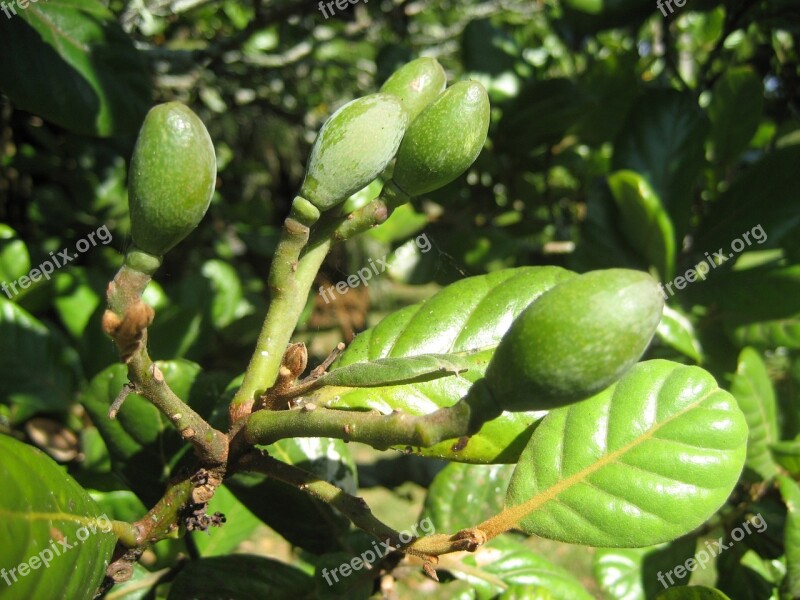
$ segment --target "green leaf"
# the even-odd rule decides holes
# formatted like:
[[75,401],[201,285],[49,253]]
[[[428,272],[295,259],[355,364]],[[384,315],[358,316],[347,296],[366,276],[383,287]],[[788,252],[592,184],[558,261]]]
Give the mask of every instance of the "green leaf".
[[743,546],[734,546],[730,550],[719,555],[717,562],[718,575],[717,584],[721,591],[727,594],[736,600],[779,600],[778,590],[779,584],[784,578],[783,568],[780,561],[763,558],[753,550],[743,550]]
[[258,556],[242,554],[219,557],[213,557],[189,562],[173,581],[168,598],[172,600],[183,600],[189,598],[196,600],[218,600],[222,598],[268,598],[272,600],[292,600],[313,599],[313,579],[301,571],[278,561]]
[[521,159],[542,145],[555,143],[567,135],[569,129],[582,118],[588,102],[582,91],[575,83],[565,78],[552,78],[541,80],[530,80],[504,111],[504,116],[499,124],[496,143],[503,152]]
[[152,598],[161,597],[154,594],[154,589],[161,579],[164,577],[166,570],[162,571],[150,572],[138,563],[133,566],[133,574],[129,580],[121,583],[116,583],[112,589],[105,595],[103,596],[103,600],[146,600]]
[[672,223],[660,200],[644,177],[635,172],[622,170],[608,175],[608,184],[621,216],[623,230],[629,243],[655,267],[664,281],[669,281],[674,275],[676,244]]
[[[703,224],[696,236],[694,246],[710,253],[720,248],[727,251],[735,239],[744,237],[745,233],[749,234],[750,245],[757,245],[761,248],[773,248],[792,241],[800,224],[800,211],[796,210],[795,203],[786,200],[800,197],[800,181],[795,172],[800,160],[800,146],[795,145],[779,149],[766,155],[757,163],[741,173],[711,207],[703,220]],[[755,235],[760,224],[761,229],[759,237]]]
[[[316,554],[342,550],[350,522],[326,504],[297,489],[259,474],[240,473],[225,481],[232,494],[256,516],[293,544]],[[352,494],[357,494],[356,466],[344,441],[326,438],[294,438],[281,440],[264,448],[272,457],[310,472]]]
[[466,581],[472,586],[477,600],[487,600],[494,598],[508,586],[516,584],[538,585],[548,590],[557,598],[568,598],[572,600],[589,600],[593,598],[569,571],[537,554],[528,546],[508,535],[500,535],[474,552],[466,555],[459,561],[466,567],[460,571],[456,562],[448,563],[446,568],[456,577]]
[[430,486],[426,497],[421,520],[429,517],[435,530],[440,532],[455,531],[471,527],[502,511],[507,486],[513,469],[513,465],[475,465],[451,463],[438,473]]
[[181,282],[180,295],[181,300],[180,305],[183,309],[197,309],[213,324],[214,328],[219,329],[226,327],[239,317],[240,307],[243,300],[243,289],[236,270],[227,263],[220,260],[210,260],[205,262],[196,274],[185,279]]
[[679,587],[667,589],[659,594],[655,600],[730,600],[729,597],[719,590],[703,586],[691,586],[687,587]]
[[[159,410],[143,397],[137,394],[129,394],[115,420],[108,419],[108,409],[128,381],[126,366],[116,363],[95,376],[82,397],[82,402],[107,445],[112,459],[113,471],[124,480],[146,505],[151,506],[159,499],[172,468],[189,449],[171,423]],[[173,391],[202,415],[209,412],[209,401],[214,399],[218,391],[204,380],[199,365],[185,360],[176,360],[156,363]]]
[[244,541],[251,537],[256,529],[260,524],[260,520],[238,500],[235,495],[223,484],[216,491],[206,511],[210,514],[219,512],[226,516],[226,522],[223,528],[211,528],[206,531],[195,531],[191,533],[202,557],[227,555],[232,552]]
[[662,315],[662,319],[657,330],[657,335],[665,344],[687,356],[699,364],[703,362],[703,351],[691,321],[680,311],[665,304]]
[[[132,42],[119,25],[113,13],[97,0],[60,0],[56,2],[31,3],[13,19],[0,19],[0,56],[23,56],[25,60],[4,60],[0,66],[0,86],[16,106],[78,133],[103,136],[136,132],[150,104],[150,83],[144,62]],[[31,65],[36,65],[36,77],[30,76]]]
[[594,574],[602,590],[611,598],[618,600],[644,600],[655,597],[667,585],[672,585],[665,574],[669,573],[674,584],[679,586],[688,583],[691,572],[686,570],[681,578],[671,572],[677,565],[681,565],[694,556],[696,543],[694,538],[684,537],[670,543],[644,548],[623,548],[599,549],[595,552],[594,563]]
[[341,367],[323,375],[315,381],[315,386],[366,387],[376,387],[402,384],[456,375],[468,370],[468,363],[457,354],[426,354],[407,357],[390,357],[364,362],[360,362]]
[[[767,265],[739,271],[729,271],[717,274],[712,271],[708,277],[714,285],[695,284],[686,288],[686,296],[692,303],[715,307],[719,316],[731,328],[746,324],[800,316],[800,265],[778,266]],[[752,290],[758,290],[757,294]]]
[[785,558],[787,571],[782,586],[782,592],[793,598],[800,597],[800,485],[792,479],[782,475],[778,475],[777,480],[780,492],[787,507],[787,516],[784,533]]
[[632,248],[623,232],[619,211],[607,185],[596,182],[590,185],[587,194],[587,209],[586,218],[580,225],[580,240],[574,253],[568,257],[567,266],[580,272],[596,269],[620,267],[647,270],[647,262]]
[[80,380],[80,368],[77,355],[53,329],[40,322],[23,309],[4,298],[0,298],[0,339],[3,343],[0,353],[0,401],[11,406],[14,421],[19,422],[25,420],[37,412],[55,412],[66,411],[72,401],[74,393]]
[[756,322],[729,328],[731,336],[738,346],[752,346],[762,349],[774,349],[778,347],[793,349],[800,349],[800,316],[795,318],[779,319]]
[[746,148],[756,131],[761,120],[764,100],[763,84],[750,67],[734,67],[725,70],[713,88],[711,102],[707,108],[711,124],[710,137],[713,149],[714,160],[717,164],[726,165],[738,157]]
[[771,444],[770,449],[774,461],[782,467],[794,477],[800,477],[800,440],[793,440],[789,441],[782,441]]
[[[0,223],[0,284],[6,284],[14,282],[22,276],[27,275],[31,268],[29,254],[25,243],[12,228],[4,224]],[[14,294],[12,287],[8,286],[2,290],[8,299],[13,299]]]
[[747,428],[745,420],[732,395],[718,388],[712,376],[699,367],[685,366],[663,360],[650,360],[634,366],[619,382],[585,401],[550,412],[534,432],[517,466],[508,489],[507,505],[527,512],[517,525],[527,533],[560,541],[607,547],[641,547],[675,539],[703,523],[724,503],[737,481],[745,460]]
[[95,274],[81,267],[76,267],[66,271],[61,271],[54,276],[56,295],[54,302],[55,307],[64,325],[71,336],[76,339],[81,338],[94,312],[104,301],[100,294],[95,291],[96,286],[92,285],[99,277]]
[[[365,389],[326,387],[311,395],[310,399],[319,406],[379,411],[382,415],[398,410],[415,415],[425,414],[456,403],[482,375],[500,339],[516,316],[540,295],[574,273],[555,267],[524,267],[498,271],[490,274],[463,279],[445,288],[428,300],[393,313],[376,326],[358,335],[331,371],[355,363],[390,357],[405,357],[429,354],[471,353],[462,357],[470,369],[461,375],[405,385]],[[430,448],[418,450],[419,454],[463,462],[488,463],[515,461],[527,440],[527,430],[544,413],[538,412],[505,413],[488,423],[464,445],[454,446],[454,441],[446,441]]]
[[737,370],[730,387],[730,391],[736,399],[746,418],[749,430],[745,478],[751,481],[765,481],[771,479],[777,472],[769,449],[769,445],[779,440],[779,433],[776,414],[776,402],[775,393],[765,365],[759,353],[751,348],[744,348],[739,355]]
[[676,240],[682,240],[688,228],[693,198],[692,189],[704,164],[704,145],[708,129],[707,119],[697,104],[694,94],[661,89],[651,89],[640,96],[630,111],[627,121],[615,143],[612,164],[613,170],[627,169],[635,171],[646,178],[670,215]]
[[4,581],[0,583],[0,595],[6,600],[42,598],[42,590],[56,590],[59,597],[91,600],[102,580],[116,541],[110,520],[100,510],[85,490],[58,465],[41,451],[7,436],[0,435],[0,477],[6,486],[0,502],[0,536],[5,542],[0,553]]

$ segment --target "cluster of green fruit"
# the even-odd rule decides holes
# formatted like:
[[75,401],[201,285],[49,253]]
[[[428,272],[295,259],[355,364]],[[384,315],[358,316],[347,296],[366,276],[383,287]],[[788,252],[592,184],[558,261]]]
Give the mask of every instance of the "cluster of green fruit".
[[[379,92],[348,102],[325,122],[312,149],[305,178],[292,209],[301,210],[310,224],[382,175],[390,174],[382,195],[397,204],[444,186],[465,172],[484,146],[489,126],[489,100],[481,83],[461,81],[446,89],[446,76],[439,62],[423,57],[408,64],[393,74]],[[660,320],[663,301],[654,281],[645,272],[610,270],[569,277],[544,294],[517,318],[501,342],[487,370],[485,383],[497,407],[504,410],[529,410],[551,408],[583,399],[615,382],[642,356]],[[173,102],[152,108],[142,127],[131,162],[130,195],[133,246],[125,259],[128,267],[152,275],[164,254],[195,228],[208,208],[214,188],[216,166],[213,144],[201,120],[186,106]]]
[[[396,157],[393,177],[385,186],[402,201],[442,187],[462,174],[474,161],[486,140],[489,123],[489,99],[482,85],[473,81],[459,82],[445,90],[446,78],[443,68],[435,59],[423,58],[411,62],[396,72],[377,93],[358,98],[343,106],[325,122],[312,149],[299,199],[311,205],[310,211],[325,211],[337,206],[381,175]],[[207,210],[214,187],[216,168],[213,144],[202,122],[188,107],[176,102],[156,106],[148,113],[139,135],[131,164],[130,181],[130,201],[132,236],[135,247],[128,257],[128,266],[155,270],[160,262],[160,258],[195,228]]]

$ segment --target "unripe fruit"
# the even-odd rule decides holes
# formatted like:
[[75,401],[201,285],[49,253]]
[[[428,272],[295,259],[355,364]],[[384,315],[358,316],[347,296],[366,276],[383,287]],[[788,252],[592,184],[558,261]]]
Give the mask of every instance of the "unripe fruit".
[[332,208],[374,180],[395,156],[408,124],[408,116],[400,99],[393,95],[378,93],[359,98],[348,103],[333,114],[322,127],[311,152],[305,178],[299,195],[309,201],[317,208],[322,211]]
[[641,357],[655,332],[661,317],[663,297],[656,282],[646,273],[627,269],[611,269],[587,273],[563,282],[550,289],[518,316],[502,339],[486,371],[486,381],[495,400],[502,409],[511,411],[549,409],[586,398],[607,387],[621,377]]
[[446,75],[440,63],[434,59],[422,57],[411,61],[393,73],[381,88],[380,92],[394,95],[400,98],[409,115],[410,123],[433,101],[444,91],[446,84]]
[[207,211],[214,189],[216,178],[216,159],[212,141],[202,121],[186,106],[176,101],[154,106],[147,114],[138,136],[130,167],[129,186],[129,202],[131,218],[131,234],[133,242],[138,249],[159,258],[183,239],[196,227]]
[[439,188],[456,179],[475,161],[485,142],[489,125],[490,109],[488,96],[483,86],[476,81],[462,81],[451,86],[423,111],[408,129],[398,152],[393,175],[393,181],[399,189],[410,196],[417,196]]

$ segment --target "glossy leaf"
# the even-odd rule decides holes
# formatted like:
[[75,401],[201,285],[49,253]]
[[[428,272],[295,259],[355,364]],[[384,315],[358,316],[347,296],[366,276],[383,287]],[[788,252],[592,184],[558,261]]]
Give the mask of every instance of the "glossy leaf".
[[709,123],[697,104],[693,94],[661,89],[651,89],[640,97],[633,106],[615,144],[612,165],[613,170],[629,169],[637,172],[648,180],[669,214],[674,228],[675,240],[682,240],[688,228],[693,196],[692,189],[700,173],[704,159],[704,145]]
[[[326,504],[312,498],[308,494],[282,483],[259,474],[249,473],[240,473],[227,480],[226,484],[240,502],[259,518],[293,544],[316,554],[341,550],[350,522]],[[264,448],[273,457],[283,462],[297,466],[312,473],[352,494],[356,494],[356,466],[344,441],[325,438],[294,438],[281,440]]]
[[535,431],[518,464],[508,489],[507,506],[525,503],[530,512],[517,524],[527,533],[565,542],[612,547],[641,547],[675,539],[703,523],[725,502],[740,474],[746,454],[747,424],[732,395],[718,388],[712,376],[698,367],[688,367],[658,359],[637,364],[616,384],[585,401],[550,412]]
[[425,354],[407,357],[389,357],[366,362],[360,362],[341,367],[323,375],[315,381],[318,386],[363,387],[371,387],[395,385],[456,375],[469,369],[468,363],[457,354]]
[[[741,173],[717,200],[703,220],[703,224],[695,239],[695,247],[710,252],[722,248],[727,252],[735,238],[743,238],[743,233],[749,233],[750,245],[760,248],[776,248],[784,241],[789,242],[800,225],[800,213],[793,202],[787,202],[788,198],[800,198],[800,178],[796,177],[795,171],[800,161],[800,146],[795,145],[779,149],[767,154],[757,163]],[[758,224],[762,227],[761,231],[752,231]]]
[[[368,389],[324,388],[309,397],[318,405],[331,407],[376,410],[385,414],[397,409],[412,414],[426,414],[453,404],[463,397],[474,382],[482,377],[496,345],[515,317],[541,294],[559,282],[575,275],[558,267],[527,267],[505,270],[486,275],[467,278],[447,287],[423,303],[407,307],[388,316],[378,325],[358,335],[333,368],[388,357],[407,357],[421,354],[474,352],[463,357],[470,369],[457,377],[449,377],[407,385]],[[505,413],[487,424],[460,450],[454,450],[454,441],[447,441],[427,449],[418,449],[420,454],[465,462],[514,462],[527,441],[527,429],[543,414],[534,412]]]
[[608,175],[608,184],[621,216],[623,230],[629,243],[656,268],[664,281],[668,281],[673,277],[676,251],[676,241],[671,220],[658,197],[645,178],[635,172],[622,170]]
[[592,597],[572,574],[566,569],[553,563],[536,553],[528,546],[507,535],[502,535],[492,540],[473,553],[467,554],[461,558],[461,563],[470,568],[460,571],[455,564],[447,566],[455,577],[467,581],[472,587],[478,600],[488,600],[494,597],[504,589],[498,582],[508,585],[521,584],[538,585],[547,589],[557,598],[570,598],[570,600],[590,600]]
[[22,308],[4,298],[0,298],[0,339],[3,343],[0,349],[0,402],[11,405],[14,421],[23,421],[39,411],[65,411],[71,402],[80,378],[80,370],[77,355],[64,341],[58,333],[35,318]]
[[730,391],[736,399],[746,418],[749,430],[746,466],[752,473],[745,472],[745,477],[752,481],[763,481],[771,479],[777,472],[768,446],[779,440],[779,434],[776,413],[776,402],[775,393],[765,365],[759,353],[751,348],[744,348],[739,356],[737,370],[730,387]]
[[502,511],[507,485],[513,470],[513,465],[474,465],[451,463],[436,475],[428,490],[421,519],[430,518],[436,531],[458,531],[472,526]]
[[[29,254],[25,243],[12,228],[4,224],[0,223],[0,283],[5,284],[16,281],[20,277],[29,273],[31,267]],[[2,290],[7,299],[13,299],[14,295],[13,288],[7,287]]]
[[772,454],[773,460],[793,476],[800,477],[800,440],[793,440],[789,441],[780,441],[775,443],[770,446],[770,450]]
[[0,583],[0,595],[6,600],[41,598],[57,589],[58,597],[91,600],[102,580],[117,538],[111,531],[111,521],[100,510],[85,490],[58,465],[41,451],[5,435],[0,435],[0,476],[6,487],[0,502],[0,537],[5,541],[0,552],[0,562],[4,567],[4,581]]
[[272,600],[299,600],[312,598],[313,581],[311,577],[299,570],[279,561],[258,556],[242,554],[219,557],[213,557],[189,562],[172,583],[168,597],[172,600],[182,600],[189,598],[196,600],[218,600],[222,598],[268,598]]
[[226,486],[222,485],[216,491],[207,509],[207,514],[222,513],[227,518],[223,528],[211,528],[206,531],[195,531],[191,534],[200,553],[203,557],[225,555],[231,553],[244,541],[251,537],[256,528],[260,523],[259,519],[240,502]]
[[787,516],[784,533],[784,542],[786,566],[787,570],[785,579],[782,584],[782,592],[793,598],[800,597],[800,485],[792,479],[780,474],[777,479],[780,492],[787,508]]
[[700,364],[702,363],[703,357],[702,348],[696,334],[693,324],[682,312],[665,304],[663,311],[662,318],[657,330],[657,335],[664,343]]
[[[97,0],[60,0],[56,2],[30,3],[25,10],[19,10],[16,17],[0,19],[0,56],[24,56],[26,60],[5,60],[0,67],[0,86],[17,106],[78,133],[103,136],[136,132],[149,106],[150,83],[144,62],[112,12]],[[31,64],[37,65],[35,78],[30,74]]]
[[763,349],[774,349],[778,347],[783,347],[791,349],[800,349],[800,317],[781,319],[763,321],[732,327],[731,336],[739,346],[753,346]]
[[708,110],[711,126],[710,138],[712,143],[714,159],[719,165],[725,165],[737,158],[746,148],[756,131],[761,118],[764,101],[763,85],[758,76],[748,67],[734,67],[724,71],[712,89],[712,97]]
[[[696,542],[694,538],[681,538],[672,542],[646,548],[600,548],[595,553],[593,569],[596,578],[602,590],[613,600],[645,600],[654,597],[667,586],[682,586],[688,583],[691,572],[684,569],[682,578],[672,572],[676,565],[681,565],[694,556]],[[664,573],[670,574],[669,579]]]
[[[698,284],[687,286],[685,295],[695,304],[713,305],[719,315],[731,327],[771,320],[791,318],[800,314],[800,265],[777,266],[765,265],[744,270],[737,270],[720,273],[711,272],[708,278],[709,283],[713,281],[713,286]],[[754,288],[758,290],[758,294],[753,293]]]

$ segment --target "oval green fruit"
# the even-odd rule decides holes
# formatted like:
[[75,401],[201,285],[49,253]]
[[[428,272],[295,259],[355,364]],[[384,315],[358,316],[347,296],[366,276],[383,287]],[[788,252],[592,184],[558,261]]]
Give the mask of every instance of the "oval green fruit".
[[409,115],[409,121],[413,121],[425,108],[445,90],[446,82],[446,75],[443,68],[439,62],[432,58],[423,57],[411,61],[393,73],[381,88],[380,92],[394,95],[400,98]]
[[610,269],[587,273],[565,281],[552,288],[519,315],[501,341],[486,372],[486,381],[497,403],[506,411],[550,409],[586,398],[611,385],[638,361],[655,333],[663,308],[663,297],[656,282],[647,273],[626,269]]
[[483,86],[476,81],[463,81],[453,85],[422,111],[409,128],[398,151],[392,179],[399,189],[410,196],[417,196],[440,188],[460,176],[475,161],[485,142],[488,131],[490,112],[489,98]]
[[378,93],[353,100],[334,113],[323,125],[312,149],[305,178],[299,195],[309,201],[320,210],[327,210],[342,202],[376,178],[395,156],[408,124],[408,115],[400,99],[393,95]]
[[131,235],[136,248],[155,256],[161,256],[182,240],[196,227],[207,211],[215,187],[216,175],[216,159],[212,141],[203,123],[192,110],[177,101],[156,106],[149,111],[141,128],[132,157],[129,180],[129,200],[131,219]]

